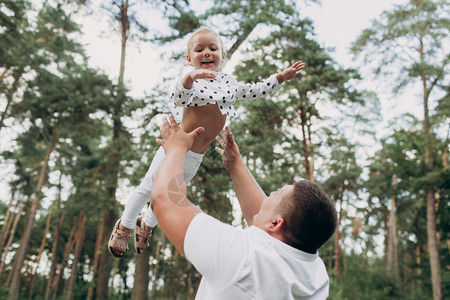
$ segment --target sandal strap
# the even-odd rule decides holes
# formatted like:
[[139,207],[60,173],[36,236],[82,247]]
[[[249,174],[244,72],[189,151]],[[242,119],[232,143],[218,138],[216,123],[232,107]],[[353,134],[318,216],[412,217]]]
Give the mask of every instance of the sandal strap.
[[137,228],[136,229],[136,235],[140,237],[147,238],[147,239],[151,236],[152,232],[151,230],[145,230],[145,228],[141,227]]
[[128,247],[129,239],[131,238],[131,234],[125,232],[117,228],[115,228],[113,232],[114,235],[110,244],[110,247],[121,251],[125,251]]

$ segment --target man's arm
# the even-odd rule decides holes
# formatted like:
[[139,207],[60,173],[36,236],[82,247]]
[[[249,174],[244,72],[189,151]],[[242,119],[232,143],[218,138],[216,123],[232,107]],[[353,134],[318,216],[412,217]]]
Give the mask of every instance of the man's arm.
[[161,228],[164,233],[179,251],[184,255],[184,239],[190,223],[196,214],[202,211],[199,208],[190,202],[186,195],[186,188],[184,175],[185,167],[185,157],[186,153],[191,147],[194,140],[204,129],[198,128],[188,134],[182,131],[175,121],[171,114],[168,120],[164,118],[164,123],[160,130],[163,139],[158,139],[157,142],[164,148],[166,155],[155,176],[151,198],[151,206]]
[[223,149],[216,147],[216,151],[222,156],[224,167],[229,171],[236,194],[242,210],[243,215],[249,225],[253,225],[253,216],[259,212],[262,202],[266,195],[254,178],[250,171],[243,161],[240,155],[238,147],[234,140],[232,132],[227,125],[221,133],[223,138],[217,136],[216,140],[219,142]]

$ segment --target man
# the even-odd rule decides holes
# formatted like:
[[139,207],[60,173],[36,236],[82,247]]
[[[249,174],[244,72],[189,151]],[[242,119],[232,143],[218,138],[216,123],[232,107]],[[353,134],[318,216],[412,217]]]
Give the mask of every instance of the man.
[[193,264],[203,277],[195,299],[326,299],[328,295],[329,279],[324,265],[316,250],[331,237],[336,227],[336,211],[333,204],[323,190],[312,182],[301,180],[292,185],[287,185],[267,197],[242,160],[230,129],[226,127],[222,134],[223,138],[217,138],[223,149],[215,148],[221,154],[225,169],[229,171],[244,217],[250,227],[243,230],[223,223],[204,213],[187,199],[184,178],[185,154],[190,148],[194,140],[204,129],[198,128],[188,134],[182,131],[170,114],[161,128],[162,139],[156,140],[166,151],[166,156],[155,177],[151,205],[163,231],[179,251]]

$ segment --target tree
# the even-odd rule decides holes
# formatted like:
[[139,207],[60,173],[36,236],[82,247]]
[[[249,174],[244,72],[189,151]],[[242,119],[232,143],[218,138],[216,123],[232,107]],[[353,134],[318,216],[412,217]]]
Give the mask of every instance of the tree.
[[[118,204],[116,200],[116,193],[119,179],[123,173],[122,161],[127,159],[132,145],[131,135],[124,123],[123,118],[131,115],[133,111],[141,106],[142,102],[127,96],[127,91],[124,80],[127,43],[130,35],[132,22],[139,25],[129,10],[131,5],[128,0],[113,1],[110,8],[106,8],[113,14],[114,19],[120,30],[121,42],[121,46],[120,65],[117,86],[113,100],[110,105],[104,107],[112,122],[112,130],[107,149],[105,149],[105,154],[109,159],[104,165],[103,163],[101,172],[106,176],[105,182],[107,186],[105,198],[109,199],[106,204],[107,209],[103,212],[103,216],[98,231],[103,233],[101,252],[99,262],[98,279],[96,289],[97,298],[108,298],[108,281],[112,265],[108,251],[107,243],[117,216]],[[142,26],[137,26],[142,29],[145,30]]]
[[[324,49],[315,41],[310,38],[314,33],[311,21],[301,19],[296,13],[283,21],[284,25],[277,30],[272,31],[269,36],[256,40],[249,45],[245,52],[249,58],[241,62],[236,68],[236,72],[240,80],[245,82],[262,79],[278,71],[288,67],[296,60],[302,60],[307,64],[304,73],[297,78],[282,85],[282,93],[276,97],[270,97],[271,101],[246,102],[242,103],[246,110],[243,128],[252,128],[244,130],[254,136],[255,141],[248,141],[246,145],[251,145],[251,152],[260,154],[265,153],[264,166],[270,166],[274,160],[274,156],[283,157],[282,169],[291,168],[290,174],[300,173],[307,179],[314,180],[314,143],[319,142],[320,138],[315,139],[312,128],[317,128],[321,118],[316,103],[328,101],[335,104],[343,103],[362,102],[357,93],[346,87],[347,82],[352,78],[357,78],[357,74],[352,70],[343,70],[336,66]],[[285,151],[281,154],[273,153],[274,145],[279,145]],[[256,140],[263,140],[265,144],[270,140],[271,146],[265,145],[258,149],[254,149],[259,145]],[[303,160],[302,172],[298,168],[298,160]],[[279,183],[292,181],[294,178],[286,178]],[[284,172],[271,170],[271,174]]]
[[426,142],[424,146],[424,158],[427,172],[425,176],[427,177],[424,193],[426,199],[428,250],[431,269],[433,296],[435,300],[442,299],[442,280],[440,272],[439,246],[436,229],[436,201],[435,197],[436,183],[430,175],[436,171],[436,158],[433,154],[433,125],[430,114],[430,102],[438,97],[440,90],[447,88],[449,83],[448,68],[450,55],[445,49],[443,42],[448,38],[450,26],[447,14],[449,7],[448,1],[434,0],[413,0],[402,6],[396,6],[392,12],[384,12],[379,21],[373,21],[371,28],[365,30],[353,44],[353,52],[358,53],[365,53],[367,58],[375,58],[376,68],[376,74],[385,75],[391,72],[397,75],[394,88],[398,91],[412,84],[420,84],[422,91],[422,100],[424,111],[423,126]]
[[0,36],[0,99],[4,104],[4,111],[1,112],[0,121],[0,129],[4,128],[5,120],[11,117],[10,112],[11,106],[15,99],[15,94],[24,83],[22,76],[26,71],[26,68],[37,63],[38,60],[33,54],[36,49],[37,38],[30,29],[29,21],[26,13],[30,8],[32,4],[28,1],[3,1],[0,4],[0,25],[2,29]]

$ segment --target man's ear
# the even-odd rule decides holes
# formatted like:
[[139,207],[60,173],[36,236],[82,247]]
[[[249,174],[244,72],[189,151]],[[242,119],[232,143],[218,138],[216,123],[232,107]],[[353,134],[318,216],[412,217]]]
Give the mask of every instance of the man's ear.
[[279,215],[278,215],[274,217],[270,222],[266,223],[266,227],[268,230],[269,231],[273,233],[278,233],[283,231],[285,225],[285,221],[284,218]]

